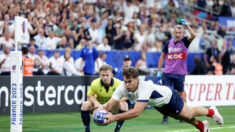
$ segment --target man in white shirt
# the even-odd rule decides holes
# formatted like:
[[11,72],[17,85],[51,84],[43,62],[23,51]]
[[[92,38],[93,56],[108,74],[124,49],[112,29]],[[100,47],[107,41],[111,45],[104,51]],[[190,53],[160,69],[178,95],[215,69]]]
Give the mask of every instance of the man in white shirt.
[[[29,48],[29,50],[28,57],[33,60],[34,63],[36,58],[38,58],[38,55],[35,54],[36,49],[34,45],[31,45]],[[34,64],[33,69],[33,75],[37,75],[38,69],[39,68],[38,65],[37,66],[35,62]]]
[[1,75],[10,75],[11,66],[10,55],[10,48],[7,46],[5,46],[4,49],[4,53],[0,55],[0,63],[1,73],[2,71]]
[[[163,114],[166,114],[176,119],[183,120],[193,125],[202,132],[209,132],[209,123],[207,120],[203,121],[198,120],[194,117],[199,116],[207,116],[212,118],[216,121],[218,125],[223,126],[223,117],[219,113],[215,106],[213,106],[208,109],[199,106],[191,108],[187,106],[179,95],[174,89],[164,86],[156,85],[151,82],[143,81],[138,78],[139,74],[136,68],[130,67],[128,68],[124,68],[122,75],[123,75],[124,81],[115,91],[112,96],[112,97],[103,107],[105,110],[110,111],[113,106],[117,105],[122,97],[127,97],[130,101],[136,102],[134,108],[126,112],[115,115],[113,115],[110,113],[106,116],[107,120],[103,125],[108,125],[114,121],[121,120],[125,120],[133,118],[139,116],[147,105],[153,106],[157,110]],[[98,109],[103,109],[101,107]]]
[[6,46],[12,48],[16,45],[15,44],[14,40],[10,38],[10,33],[9,32],[5,32],[4,35],[4,37],[1,37],[0,40],[0,48]]
[[99,55],[99,59],[98,57],[97,60],[95,63],[95,74],[99,74],[100,69],[105,63],[106,65],[105,59],[106,61],[107,55],[106,53],[100,53]]
[[109,39],[105,38],[103,39],[103,43],[99,44],[97,48],[98,51],[111,51],[111,48],[108,44],[108,40]]
[[37,64],[39,68],[38,69],[38,75],[44,75],[48,73],[50,69],[49,68],[49,58],[48,60],[47,56],[44,55],[44,51],[42,50],[38,50],[38,55],[36,59],[35,60],[36,66]]
[[43,49],[47,49],[47,43],[46,39],[44,35],[44,29],[42,28],[41,27],[38,31],[38,33],[34,38],[36,42],[36,46],[37,44],[39,48]]
[[56,49],[57,43],[58,43],[62,40],[60,39],[62,38],[54,37],[54,32],[53,31],[49,31],[49,37],[46,38],[47,45],[47,49]]
[[63,62],[64,62],[60,57],[60,52],[56,51],[55,51],[53,56],[49,59],[49,67],[51,71],[48,72],[48,75],[62,75],[63,73]]

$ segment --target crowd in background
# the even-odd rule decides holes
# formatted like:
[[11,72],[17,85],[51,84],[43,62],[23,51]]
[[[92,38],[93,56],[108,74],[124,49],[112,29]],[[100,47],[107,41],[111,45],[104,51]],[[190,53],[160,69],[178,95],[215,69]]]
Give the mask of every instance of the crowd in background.
[[[218,16],[235,17],[235,0],[155,0],[20,0],[0,0],[0,47],[3,52],[0,58],[0,64],[2,73],[9,72],[9,51],[14,48],[15,44],[14,39],[14,16],[21,16],[28,19],[28,29],[30,37],[30,43],[26,45],[28,50],[27,57],[33,60],[33,75],[42,75],[46,74],[53,75],[89,75],[98,73],[99,67],[105,63],[106,54],[102,54],[98,55],[98,51],[131,50],[145,52],[160,52],[166,41],[172,38],[172,33],[175,25],[180,23],[180,19],[187,19],[191,27],[197,32],[197,36],[189,48],[189,51],[205,52],[203,58],[195,58],[196,66],[199,61],[201,65],[205,70],[204,74],[217,74],[216,71],[221,70],[217,64],[221,64],[223,72],[219,74],[235,74],[235,62],[234,45],[231,39],[226,38],[226,32],[235,32],[235,27],[228,28],[224,25],[219,25]],[[212,12],[212,16],[210,20],[197,21],[191,11],[191,15],[185,14],[185,11],[190,12],[187,8],[194,7],[194,4],[198,6],[200,10],[207,12]],[[61,56],[59,52],[55,52],[52,58],[48,58],[44,54],[44,50],[54,50],[57,49],[65,49],[65,54]],[[81,50],[85,52],[75,61],[71,56],[71,50]],[[193,74],[201,73],[194,69]],[[207,31],[213,31],[216,34],[212,34]],[[137,67],[141,67],[140,62]]]

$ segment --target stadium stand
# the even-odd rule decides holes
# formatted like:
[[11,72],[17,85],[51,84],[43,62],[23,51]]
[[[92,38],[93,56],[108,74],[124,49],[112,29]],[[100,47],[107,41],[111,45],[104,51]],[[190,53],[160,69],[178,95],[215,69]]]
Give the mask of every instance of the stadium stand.
[[[93,47],[102,47],[104,38],[107,38],[111,51],[105,51],[107,54],[106,62],[111,65],[116,69],[121,66],[121,59],[125,54],[129,54],[133,59],[134,66],[136,61],[140,59],[140,52],[146,52],[147,58],[147,68],[156,68],[161,49],[165,41],[171,38],[174,25],[179,24],[181,19],[186,19],[197,33],[197,36],[191,44],[189,48],[188,64],[189,74],[195,65],[193,60],[195,56],[199,56],[203,59],[203,53],[210,48],[210,44],[212,40],[216,40],[218,49],[220,50],[221,62],[225,55],[229,57],[228,69],[222,74],[229,74],[232,67],[232,61],[234,57],[235,39],[235,0],[158,0],[70,0],[7,0],[0,0],[0,44],[1,54],[4,54],[3,49],[6,45],[14,49],[14,16],[21,16],[27,18],[29,23],[28,30],[30,34],[30,40],[32,41],[29,45],[34,45],[36,50],[43,50],[49,59],[54,52],[58,50],[63,54],[66,47],[72,48],[71,56],[75,60],[80,57],[80,51],[88,41],[92,40]],[[3,63],[4,58],[0,58],[0,63]],[[104,52],[99,48],[99,53]]]

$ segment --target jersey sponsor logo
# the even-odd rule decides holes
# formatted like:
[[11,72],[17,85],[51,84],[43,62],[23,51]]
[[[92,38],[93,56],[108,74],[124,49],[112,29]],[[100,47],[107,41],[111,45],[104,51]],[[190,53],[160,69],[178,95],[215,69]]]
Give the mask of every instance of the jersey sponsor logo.
[[187,53],[172,53],[167,55],[167,60],[182,60],[186,59],[187,55]]
[[174,48],[176,47],[172,48],[174,47],[169,47],[168,50],[169,53],[174,52],[179,52],[184,48]]

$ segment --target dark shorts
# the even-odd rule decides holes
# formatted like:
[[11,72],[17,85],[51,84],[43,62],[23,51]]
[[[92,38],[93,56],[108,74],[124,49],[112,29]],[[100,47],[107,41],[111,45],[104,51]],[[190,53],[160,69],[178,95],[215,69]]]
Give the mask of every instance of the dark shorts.
[[179,92],[184,92],[184,87],[185,75],[181,75],[173,74],[164,73],[162,77],[162,81],[163,85],[168,86],[173,88]]
[[161,107],[155,107],[155,109],[156,109],[161,113],[165,115],[169,115],[172,114],[177,115],[182,111],[184,104],[184,102],[177,92],[173,89],[171,89],[172,91],[172,96],[170,102],[168,104],[164,105]]

